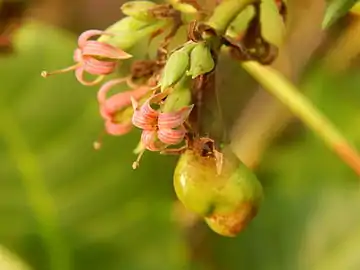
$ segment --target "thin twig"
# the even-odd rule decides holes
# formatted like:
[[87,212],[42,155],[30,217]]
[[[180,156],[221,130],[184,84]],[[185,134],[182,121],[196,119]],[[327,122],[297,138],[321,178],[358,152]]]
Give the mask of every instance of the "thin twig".
[[298,117],[309,127],[345,162],[360,176],[360,157],[357,152],[346,139],[328,119],[300,92],[280,73],[271,67],[266,67],[259,64],[256,62],[251,61],[242,63],[243,68],[248,72],[268,91],[282,102],[294,115]]

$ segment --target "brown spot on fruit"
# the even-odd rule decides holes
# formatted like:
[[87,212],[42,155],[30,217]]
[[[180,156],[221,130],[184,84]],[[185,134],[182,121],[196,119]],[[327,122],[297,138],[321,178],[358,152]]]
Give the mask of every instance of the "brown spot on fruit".
[[206,222],[212,230],[221,235],[230,237],[234,237],[238,235],[243,229],[245,229],[248,224],[256,215],[257,211],[257,207],[250,203],[244,203],[233,212],[231,213],[222,213],[214,214],[210,216],[205,218]]

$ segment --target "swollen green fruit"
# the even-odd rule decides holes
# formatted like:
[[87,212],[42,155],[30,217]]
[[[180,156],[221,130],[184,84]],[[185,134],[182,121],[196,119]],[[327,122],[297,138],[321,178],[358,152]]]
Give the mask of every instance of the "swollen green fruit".
[[206,222],[212,230],[221,235],[226,236],[235,236],[246,227],[246,226],[255,216],[263,198],[263,192],[261,184],[256,177],[245,165],[240,162],[228,148],[224,149],[221,154],[214,150],[213,141],[206,138],[202,138],[194,142],[194,143],[180,158],[174,173],[174,183],[175,191],[179,199],[184,205],[188,209],[204,217]]

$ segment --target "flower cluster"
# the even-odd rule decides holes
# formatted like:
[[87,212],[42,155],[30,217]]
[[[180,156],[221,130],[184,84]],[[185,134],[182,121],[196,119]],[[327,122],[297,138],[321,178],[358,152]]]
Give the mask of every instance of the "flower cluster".
[[156,105],[159,107],[168,94],[164,92],[153,95],[153,96],[146,100],[143,105],[139,107],[138,103],[133,99],[132,100],[134,111],[132,121],[135,126],[143,130],[142,132],[141,141],[148,151],[161,151],[171,145],[177,145],[183,141],[186,131],[184,124],[185,121],[188,117],[193,108],[194,105],[186,106],[175,112],[161,112],[151,107],[151,105]]
[[[160,74],[158,73],[153,76],[141,78],[146,73],[141,73],[138,68],[135,68],[130,75],[123,78],[118,78],[107,81],[100,88],[97,94],[97,99],[99,106],[99,112],[104,122],[104,129],[106,133],[115,136],[119,136],[129,133],[135,125],[142,130],[141,141],[142,149],[152,151],[164,151],[168,146],[180,144],[183,140],[186,133],[184,123],[194,106],[186,106],[178,110],[172,111],[162,112],[160,106],[166,99],[169,92],[156,93]],[[130,59],[132,56],[118,47],[106,42],[90,39],[95,36],[113,36],[114,34],[99,30],[88,30],[81,34],[78,39],[78,46],[74,52],[74,58],[75,64],[69,67],[59,70],[51,72],[42,71],[42,76],[45,77],[54,74],[64,73],[70,71],[75,71],[75,76],[80,83],[86,86],[92,86],[99,83],[108,75],[115,72],[120,60]],[[129,90],[113,94],[109,94],[115,86],[123,83],[127,84]],[[84,72],[98,76],[90,81],[84,79]],[[139,79],[134,73],[140,74],[140,83],[134,83],[133,78]],[[95,142],[94,147],[98,150],[101,146],[101,142]],[[155,105],[159,107],[156,109],[151,107]],[[149,71],[148,67],[144,68]]]

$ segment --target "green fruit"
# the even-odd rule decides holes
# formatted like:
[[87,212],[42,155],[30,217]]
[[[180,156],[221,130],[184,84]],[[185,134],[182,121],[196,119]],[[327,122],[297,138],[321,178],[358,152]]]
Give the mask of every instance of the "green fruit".
[[[210,139],[205,138],[200,139],[181,156],[176,167],[174,175],[174,183],[175,191],[179,199],[184,205],[188,209],[204,217],[205,220],[211,229],[217,233],[224,236],[235,236],[246,227],[246,226],[255,216],[263,198],[263,190],[261,185],[255,175],[242,163],[233,154],[228,147],[222,152],[223,156],[222,162],[217,159]],[[220,174],[219,169],[219,161],[222,165]]]

